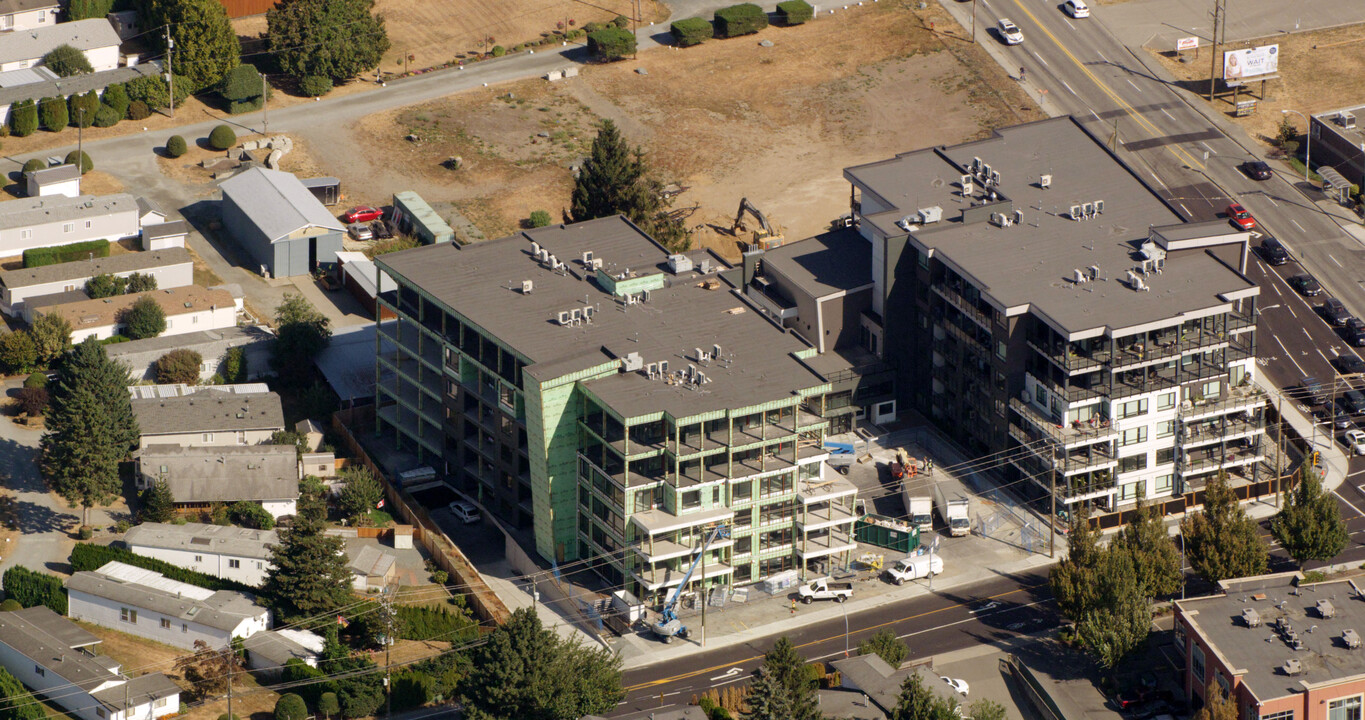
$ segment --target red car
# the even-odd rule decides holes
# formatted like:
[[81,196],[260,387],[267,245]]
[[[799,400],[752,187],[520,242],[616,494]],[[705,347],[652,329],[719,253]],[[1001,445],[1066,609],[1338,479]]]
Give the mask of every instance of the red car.
[[1235,203],[1227,207],[1226,212],[1231,222],[1243,230],[1252,230],[1256,228],[1256,222],[1254,218],[1242,205]]
[[368,206],[360,206],[351,209],[342,216],[343,221],[348,224],[373,221],[382,218],[383,214],[381,210]]

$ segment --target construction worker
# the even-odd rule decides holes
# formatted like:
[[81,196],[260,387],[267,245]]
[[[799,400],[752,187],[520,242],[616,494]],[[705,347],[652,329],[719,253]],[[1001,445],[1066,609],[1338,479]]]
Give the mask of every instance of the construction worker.
[[797,613],[797,602],[795,598],[791,598],[791,613]]
[[1026,78],[1026,68],[1022,66],[1019,69],[1019,79],[1022,83]]

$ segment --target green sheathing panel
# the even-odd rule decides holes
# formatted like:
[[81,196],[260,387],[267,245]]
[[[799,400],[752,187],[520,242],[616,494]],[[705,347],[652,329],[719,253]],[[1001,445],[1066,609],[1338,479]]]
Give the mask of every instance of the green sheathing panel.
[[666,279],[663,273],[654,273],[633,277],[619,279],[599,268],[596,273],[595,277],[600,286],[617,297],[621,297],[646,291],[651,291],[661,289],[665,286]]
[[543,557],[560,562],[578,559],[577,526],[577,457],[579,446],[578,422],[582,405],[577,386],[578,381],[592,379],[620,371],[619,361],[612,361],[590,369],[540,382],[528,374],[524,375],[527,432],[533,502],[534,532],[538,551]]

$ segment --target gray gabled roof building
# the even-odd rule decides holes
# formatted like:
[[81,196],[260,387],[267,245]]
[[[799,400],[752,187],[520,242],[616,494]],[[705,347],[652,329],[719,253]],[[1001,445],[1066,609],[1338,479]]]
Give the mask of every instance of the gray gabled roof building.
[[244,622],[268,617],[268,610],[256,604],[253,596],[240,592],[225,590],[213,591],[168,579],[156,572],[112,560],[94,571],[75,572],[64,584],[67,589],[107,600],[117,604],[143,609],[164,616],[193,622],[206,627],[227,632],[238,630]]
[[280,396],[273,392],[242,394],[225,392],[215,389],[205,389],[188,395],[175,397],[134,398],[132,404],[145,445],[155,441],[155,436],[169,436],[200,433],[283,430],[285,426]]
[[140,471],[139,484],[144,488],[160,480],[167,481],[177,504],[196,505],[245,501],[286,504],[289,509],[271,514],[292,514],[294,502],[298,497],[299,467],[296,447],[292,445],[264,445],[197,447],[186,448],[174,445],[150,445],[141,451],[139,462]]
[[168,523],[143,523],[129,529],[122,540],[130,549],[145,548],[215,553],[264,560],[269,560],[271,547],[279,543],[276,531],[198,523],[187,523],[180,525]]
[[101,48],[118,47],[121,41],[113,27],[106,18],[91,19],[60,23],[44,27],[12,32],[4,35],[4,42],[0,44],[0,66],[40,58],[57,46],[66,44],[84,52]]
[[232,237],[248,251],[259,264],[262,271],[277,276],[308,274],[319,263],[335,263],[335,253],[341,249],[345,228],[294,175],[254,166],[222,182],[222,220]]

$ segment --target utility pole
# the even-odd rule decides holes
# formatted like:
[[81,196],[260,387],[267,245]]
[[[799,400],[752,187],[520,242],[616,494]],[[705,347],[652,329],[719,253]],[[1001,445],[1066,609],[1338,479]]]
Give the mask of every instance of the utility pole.
[[1276,465],[1276,507],[1280,508],[1281,504],[1282,484],[1282,479],[1284,472],[1284,427],[1282,411],[1282,405],[1283,395],[1277,396],[1277,419],[1278,431],[1277,435],[1278,451]]
[[1049,540],[1049,558],[1055,558],[1056,532],[1056,479],[1055,458],[1053,464],[1050,470],[1050,479],[1051,489],[1050,496],[1051,510],[1049,518],[1049,527],[1050,531]]
[[394,586],[390,584],[386,586],[381,596],[381,604],[384,610],[385,628],[385,681],[386,707],[385,716],[390,717],[392,713],[392,697],[390,653],[394,638],[394,614],[392,606],[392,591]]
[[[1226,17],[1226,0],[1214,0],[1214,15],[1211,35],[1212,40],[1211,64],[1208,101],[1214,101],[1219,55],[1218,50],[1220,42],[1220,23],[1225,27]],[[1226,36],[1224,31],[1221,35]]]
[[976,0],[973,0],[971,14],[971,41],[974,45],[976,42]]
[[173,56],[174,42],[169,31],[169,25],[166,25],[165,31],[167,46],[167,71],[165,76],[168,84],[168,90],[170,109],[170,116],[174,119],[174,100],[173,77]]
[[269,88],[264,73],[260,73],[262,85],[263,111],[263,134],[268,136],[268,96]]
[[[227,675],[227,717],[232,718],[233,683],[232,682],[234,672],[230,663]],[[227,652],[232,652],[230,646]]]
[[78,174],[83,175],[84,173],[83,161],[84,157],[83,148],[83,117],[85,113],[85,109],[82,105],[77,107],[78,121],[78,149],[77,158]]
[[701,647],[705,648],[706,630],[706,609],[707,603],[705,579],[706,581],[706,556],[708,545],[704,540],[702,546],[701,566],[702,576],[700,581],[701,589],[701,636]]

